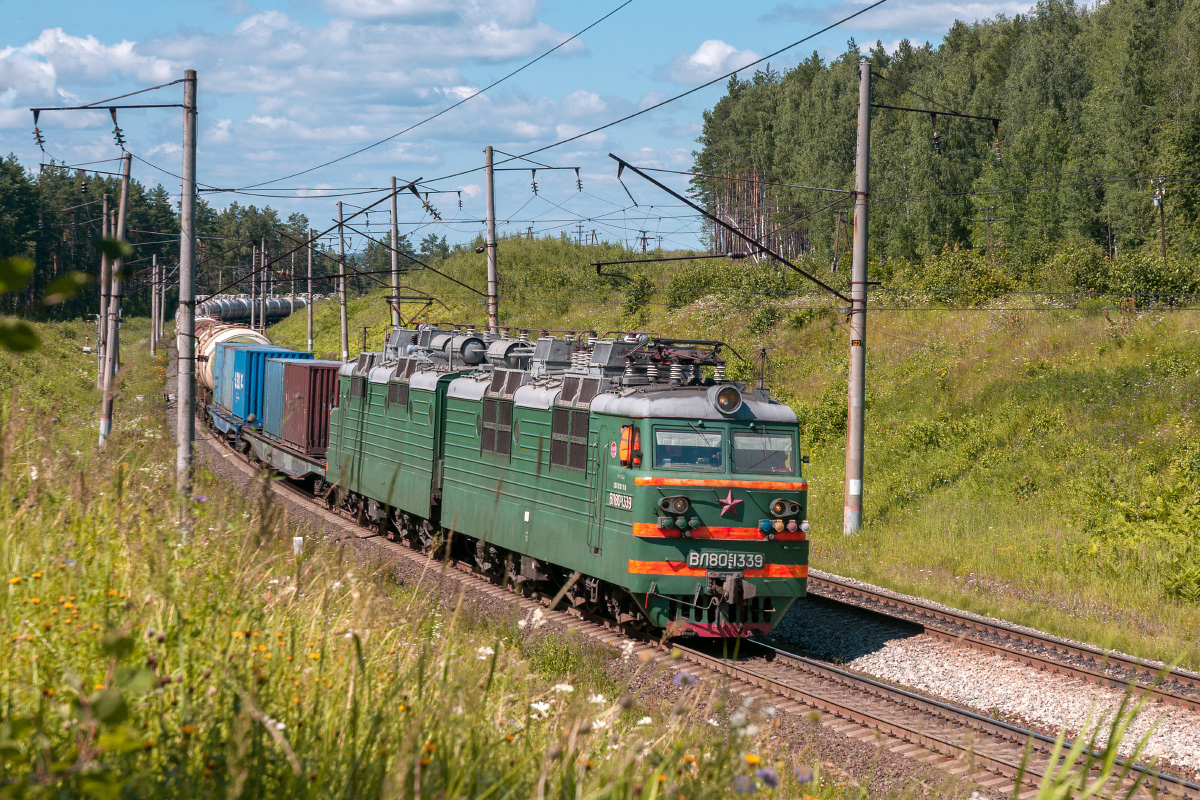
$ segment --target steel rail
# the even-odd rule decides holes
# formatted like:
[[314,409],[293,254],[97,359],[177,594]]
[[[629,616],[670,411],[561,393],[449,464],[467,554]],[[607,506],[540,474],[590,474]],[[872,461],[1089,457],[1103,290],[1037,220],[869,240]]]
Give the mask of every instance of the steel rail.
[[[1049,754],[1056,743],[1055,738],[939,700],[921,695],[823,662],[805,657],[771,645],[757,643],[771,651],[790,668],[802,670],[839,683],[890,702],[902,702],[922,712],[939,717],[951,723],[960,723],[979,733],[986,733],[1004,743],[1022,746],[1028,743],[1043,753]],[[1117,758],[1114,763],[1151,780],[1160,792],[1165,788],[1168,794],[1181,796],[1200,796],[1200,784]],[[1038,781],[1029,783],[1036,786],[1044,773],[1040,768],[1030,768],[1027,764],[1026,775],[1035,777]],[[1012,765],[1011,761],[993,758],[1006,769]],[[979,756],[979,750],[973,750],[973,756]],[[973,749],[977,743],[970,743]]]
[[[975,615],[900,596],[896,593],[851,583],[834,575],[809,573],[808,594],[870,612],[886,618],[919,625],[926,634],[942,640],[958,643],[1042,670],[1141,695],[1148,695],[1154,700],[1200,712],[1200,698],[1180,694],[1163,687],[1160,682],[1169,681],[1200,691],[1200,679],[1152,662],[1021,628],[1004,622],[984,620]],[[1092,662],[1101,669],[1081,666],[1007,645],[981,639],[969,633],[981,633],[1018,644],[1037,647],[1065,656]],[[1107,665],[1135,675],[1133,680],[1101,671]],[[1140,681],[1152,681],[1151,686]]]

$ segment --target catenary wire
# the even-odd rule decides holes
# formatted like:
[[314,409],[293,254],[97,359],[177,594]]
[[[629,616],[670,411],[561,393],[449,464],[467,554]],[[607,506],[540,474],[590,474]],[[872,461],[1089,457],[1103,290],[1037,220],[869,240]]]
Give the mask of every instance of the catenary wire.
[[634,0],[626,0],[573,35],[480,90],[392,135],[342,156],[307,169],[276,179],[242,187],[238,190],[258,188],[290,178],[309,173],[322,168],[347,159],[388,142],[435,119],[477,97],[550,55],[581,36],[586,32],[615,14]]
[[[688,96],[781,54],[841,25],[887,2],[887,0],[878,0],[792,43],[778,49],[758,59],[697,86],[647,107],[586,131],[525,152],[515,159],[526,159],[530,156],[588,136],[632,119]],[[485,167],[477,167],[424,181],[422,183],[432,183],[477,172]]]

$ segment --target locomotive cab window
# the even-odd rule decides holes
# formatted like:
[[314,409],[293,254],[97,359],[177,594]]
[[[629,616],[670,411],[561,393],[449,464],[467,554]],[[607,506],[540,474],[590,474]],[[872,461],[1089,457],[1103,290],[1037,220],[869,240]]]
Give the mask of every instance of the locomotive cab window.
[[705,431],[690,429],[660,429],[655,430],[654,464],[655,468],[681,469],[722,470],[723,434],[719,431]]
[[620,465],[624,467],[640,467],[642,460],[640,433],[639,429],[633,425],[626,425],[621,428],[620,450],[619,451]]
[[736,472],[753,472],[783,474],[795,474],[795,445],[794,438],[790,433],[778,432],[769,432],[735,431],[733,435],[733,467]]

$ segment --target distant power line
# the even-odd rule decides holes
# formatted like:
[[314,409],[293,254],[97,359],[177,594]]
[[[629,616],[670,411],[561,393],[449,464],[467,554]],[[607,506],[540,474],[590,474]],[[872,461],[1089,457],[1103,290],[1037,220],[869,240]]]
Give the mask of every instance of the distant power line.
[[238,191],[263,187],[277,182],[308,173],[347,159],[390,141],[431,121],[475,98],[548,56],[579,37],[629,4],[634,0],[625,1],[578,32],[509,73],[481,89],[430,116],[423,119],[392,135],[339,157],[307,169],[303,170],[275,179],[242,187]]

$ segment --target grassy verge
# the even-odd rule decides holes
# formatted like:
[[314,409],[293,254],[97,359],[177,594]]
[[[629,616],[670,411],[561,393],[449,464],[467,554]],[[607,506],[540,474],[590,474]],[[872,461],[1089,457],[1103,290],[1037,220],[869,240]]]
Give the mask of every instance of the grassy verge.
[[[203,472],[189,506],[194,523],[186,537],[174,523],[173,452],[162,401],[165,361],[144,356],[146,329],[134,320],[124,330],[126,366],[113,435],[105,451],[96,452],[91,363],[66,325],[41,328],[47,347],[8,363],[0,374],[0,574],[5,582],[0,607],[0,676],[6,691],[0,727],[0,795],[120,797],[523,797],[706,798],[749,792],[836,797],[857,793],[814,778],[809,760],[771,735],[776,720],[761,706],[727,709],[721,686],[695,685],[680,671],[674,696],[664,701],[628,694],[611,676],[613,653],[584,648],[541,629],[537,619],[484,620],[430,605],[427,585],[398,588],[384,569],[311,535],[297,557],[285,513],[261,483],[251,491],[219,483]],[[638,685],[650,683],[652,665],[632,663]]]
[[[504,322],[534,328],[637,329],[728,341],[754,363],[756,346],[769,347],[768,385],[799,412],[808,446],[814,566],[1133,653],[1200,669],[1200,429],[1200,332],[1195,312],[1126,313],[1094,301],[1079,312],[1022,300],[1029,308],[949,308],[917,292],[873,313],[869,323],[865,526],[860,536],[841,535],[848,330],[822,302],[796,296],[797,280],[759,265],[695,262],[626,270],[629,280],[598,277],[588,263],[615,255],[554,240],[505,240],[500,247]],[[431,318],[484,322],[478,297],[439,277],[416,272],[407,283],[441,297],[451,308]],[[371,294],[350,302],[353,352],[368,326],[370,347],[377,347],[389,325],[387,305]],[[328,301],[316,304],[317,352],[337,351],[337,305]],[[469,252],[454,255],[440,267],[467,284],[483,286],[483,261]],[[278,341],[304,346],[303,316],[274,327]],[[747,380],[758,376],[754,364],[737,363],[731,373]]]

